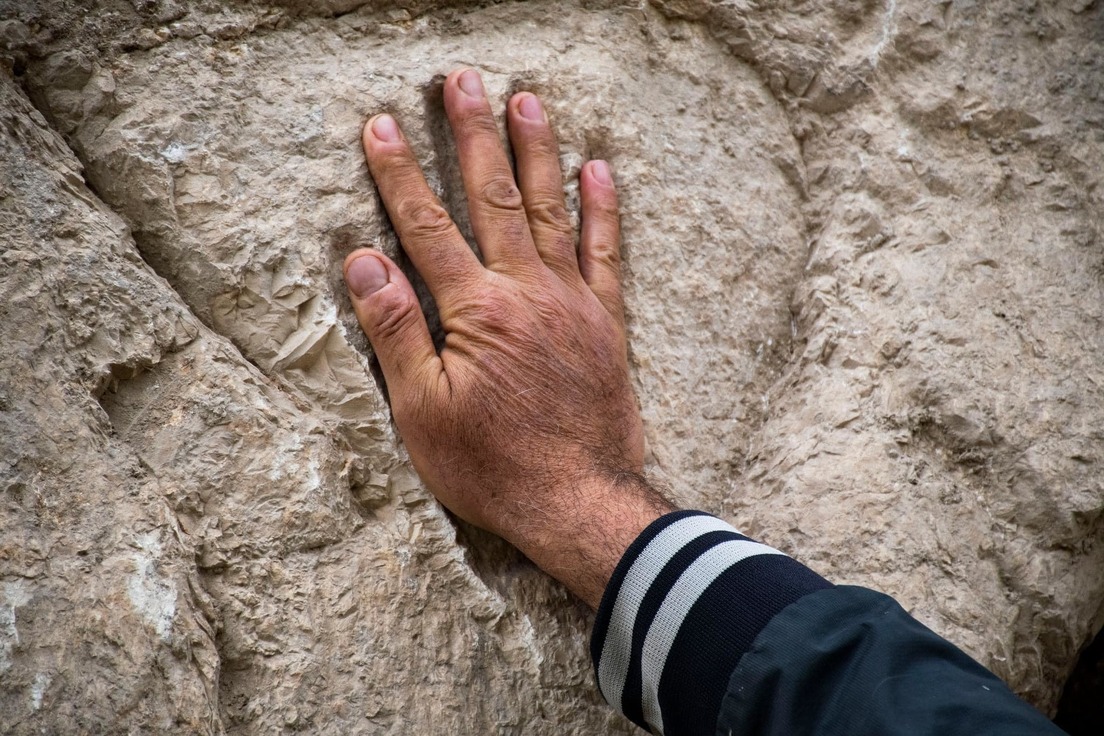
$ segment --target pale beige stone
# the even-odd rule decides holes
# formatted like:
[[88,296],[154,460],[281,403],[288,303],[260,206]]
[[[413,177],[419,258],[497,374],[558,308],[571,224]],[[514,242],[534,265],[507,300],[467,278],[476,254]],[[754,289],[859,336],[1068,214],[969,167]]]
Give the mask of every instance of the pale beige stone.
[[589,673],[587,611],[502,542],[453,521],[430,497],[405,461],[339,277],[342,256],[362,244],[398,251],[358,150],[359,126],[370,113],[388,109],[400,119],[434,186],[466,231],[463,191],[438,92],[443,74],[462,63],[480,68],[497,108],[518,88],[541,94],[560,138],[569,204],[577,208],[577,173],[587,157],[609,158],[620,186],[633,371],[648,431],[650,473],[682,503],[717,512],[837,581],[879,587],[990,667],[1038,706],[1050,710],[1081,645],[1104,623],[1104,304],[1100,176],[1104,168],[1103,7],[1098,3],[864,1],[583,3],[307,2],[136,2],[86,17],[60,0],[0,4],[0,40],[34,103],[3,79],[0,179],[2,332],[0,577],[0,721],[13,733],[100,731],[178,733],[631,733],[601,701]]

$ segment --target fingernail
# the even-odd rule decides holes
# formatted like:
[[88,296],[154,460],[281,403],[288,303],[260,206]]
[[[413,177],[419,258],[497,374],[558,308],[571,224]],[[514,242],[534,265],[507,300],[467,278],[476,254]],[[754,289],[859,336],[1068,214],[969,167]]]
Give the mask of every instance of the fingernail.
[[481,99],[484,95],[484,89],[479,74],[473,70],[466,70],[459,76],[458,81],[459,86],[463,92],[472,97]]
[[393,117],[387,114],[381,114],[372,122],[371,129],[374,137],[384,142],[393,142],[399,140],[400,135],[397,124]]
[[608,163],[602,160],[596,160],[591,162],[591,175],[596,182],[607,186],[613,184]]
[[345,273],[345,279],[348,286],[355,296],[362,298],[369,296],[382,288],[389,282],[389,276],[385,265],[376,257],[369,255],[365,255],[357,258],[350,263]]
[[520,101],[518,105],[518,110],[524,118],[536,121],[543,121],[544,117],[542,107],[540,102],[536,96],[531,94],[525,94]]

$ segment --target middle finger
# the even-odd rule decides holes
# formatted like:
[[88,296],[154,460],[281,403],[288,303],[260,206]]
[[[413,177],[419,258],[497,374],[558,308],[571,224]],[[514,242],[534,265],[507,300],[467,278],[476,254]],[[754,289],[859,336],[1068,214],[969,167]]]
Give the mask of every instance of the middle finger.
[[456,139],[459,160],[467,197],[472,228],[487,268],[501,270],[524,263],[539,263],[535,246],[529,229],[522,196],[516,184],[499,135],[479,74],[472,69],[454,71],[446,80],[444,86],[445,107]]

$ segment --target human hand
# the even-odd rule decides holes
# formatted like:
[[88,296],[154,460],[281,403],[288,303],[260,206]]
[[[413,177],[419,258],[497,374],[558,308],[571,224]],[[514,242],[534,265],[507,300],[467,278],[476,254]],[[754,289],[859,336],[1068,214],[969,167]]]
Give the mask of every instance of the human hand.
[[428,186],[393,117],[378,114],[364,126],[363,145],[369,167],[404,249],[435,297],[446,339],[438,356],[414,291],[398,267],[379,252],[362,248],[346,257],[344,271],[355,312],[379,359],[388,388],[394,418],[416,470],[436,497],[455,514],[510,541],[594,607],[623,551],[646,525],[673,508],[642,480],[643,427],[629,378],[619,267],[619,223],[616,194],[607,163],[591,160],[581,171],[582,225],[579,252],[565,206],[557,143],[538,98],[527,91],[513,95],[507,106],[508,130],[517,165],[516,183],[478,73],[457,69],[444,82],[445,106],[456,140],[473,230],[483,258],[480,263]]

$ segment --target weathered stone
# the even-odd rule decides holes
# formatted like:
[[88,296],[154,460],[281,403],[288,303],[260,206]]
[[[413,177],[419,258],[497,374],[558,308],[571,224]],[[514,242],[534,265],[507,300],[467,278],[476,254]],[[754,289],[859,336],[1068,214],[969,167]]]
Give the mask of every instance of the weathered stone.
[[647,426],[650,471],[681,502],[719,512],[834,579],[885,590],[1048,710],[1078,651],[1104,623],[1104,303],[1100,177],[1104,167],[1104,9],[1099,3],[803,2],[652,1],[651,5],[433,2],[117,3],[89,15],[63,0],[41,0],[0,11],[4,40],[40,115],[11,81],[3,80],[0,215],[3,219],[0,575],[0,721],[8,732],[410,733],[630,733],[631,727],[601,704],[588,669],[586,611],[502,542],[453,521],[425,491],[406,462],[339,279],[342,256],[362,244],[398,251],[357,147],[361,121],[379,109],[399,117],[436,190],[467,231],[464,196],[439,95],[441,75],[462,63],[480,68],[497,108],[518,88],[540,93],[559,134],[570,205],[577,207],[577,171],[587,157],[610,158],[620,185],[633,371]]

